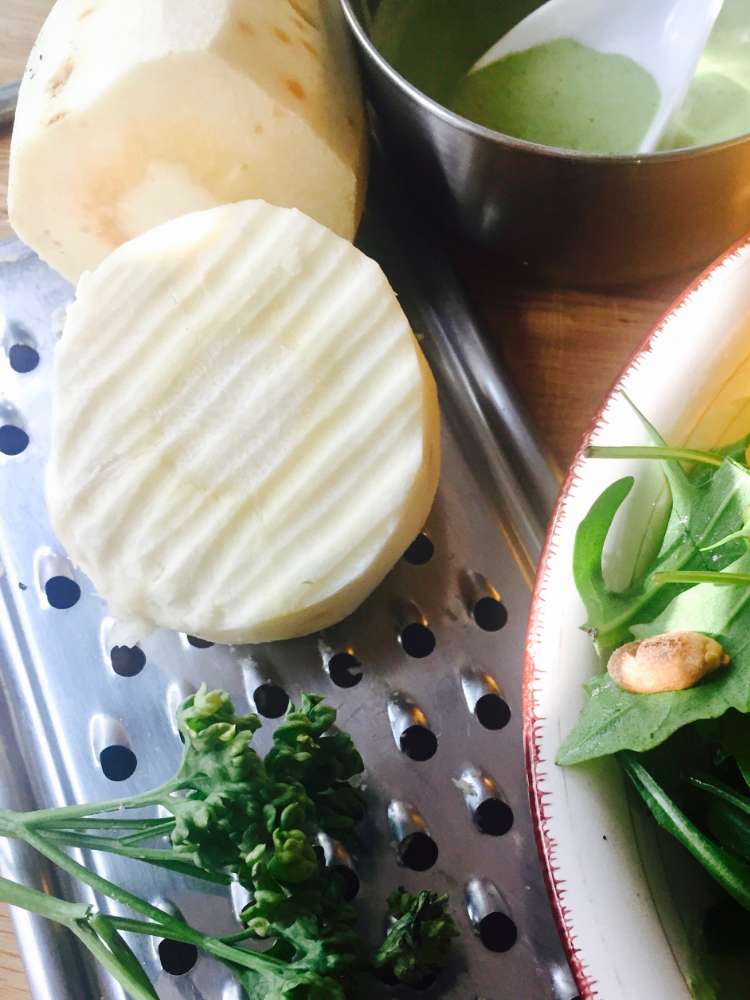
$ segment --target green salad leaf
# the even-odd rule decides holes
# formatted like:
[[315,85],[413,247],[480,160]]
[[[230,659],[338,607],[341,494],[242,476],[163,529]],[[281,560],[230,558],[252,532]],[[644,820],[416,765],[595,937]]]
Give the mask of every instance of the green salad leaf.
[[723,748],[727,754],[734,758],[741,776],[746,785],[750,788],[750,720],[745,716],[736,712],[728,712],[721,720],[721,740]]
[[615,592],[606,587],[602,566],[603,550],[616,514],[632,488],[633,479],[629,478],[614,483],[599,497],[578,529],[574,552],[574,577],[589,615],[584,627],[595,636],[599,650],[605,655],[633,637],[633,625],[654,620],[680,592],[680,585],[659,583],[654,574],[678,570],[722,570],[737,559],[747,547],[739,538],[710,553],[703,550],[742,529],[750,507],[750,471],[732,459],[725,459],[712,475],[691,481],[676,462],[663,462],[672,497],[672,509],[656,557],[624,592]]
[[[719,587],[706,583],[685,590],[672,600],[660,616],[646,624],[631,626],[632,634],[639,639],[673,630],[688,630],[702,632],[716,638],[731,657],[731,665],[711,675],[698,685],[687,690],[645,695],[629,693],[618,687],[608,674],[596,675],[586,686],[589,698],[576,725],[561,746],[557,759],[560,764],[569,765],[627,750],[644,752],[660,744],[680,728],[695,721],[718,718],[732,708],[744,713],[750,712],[750,587]],[[727,571],[750,572],[750,551],[729,567]]]
[[660,826],[678,840],[719,884],[745,909],[750,910],[750,867],[729,849],[718,845],[698,828],[665,792],[635,755],[623,754],[618,758],[633,785]]
[[596,676],[585,685],[589,697],[578,720],[559,750],[557,763],[568,766],[624,750],[646,751],[662,742],[681,727],[697,720],[718,718],[731,708],[750,712],[750,655],[746,652],[744,635],[750,634],[749,589],[741,586],[716,587],[712,582],[696,584],[692,581],[664,582],[663,574],[686,572],[750,572],[747,541],[739,536],[750,520],[750,470],[732,456],[741,452],[740,444],[730,447],[731,456],[720,455],[688,476],[677,459],[663,459],[670,451],[644,420],[655,446],[638,450],[642,456],[657,455],[670,488],[671,509],[654,556],[623,592],[608,587],[602,566],[604,550],[616,516],[631,492],[635,481],[629,476],[610,485],[596,500],[576,532],[572,572],[588,616],[583,626],[593,637],[603,661],[622,643],[676,629],[704,632],[717,638],[732,658],[732,665],[690,690],[651,695],[634,695],[620,689],[606,673]]

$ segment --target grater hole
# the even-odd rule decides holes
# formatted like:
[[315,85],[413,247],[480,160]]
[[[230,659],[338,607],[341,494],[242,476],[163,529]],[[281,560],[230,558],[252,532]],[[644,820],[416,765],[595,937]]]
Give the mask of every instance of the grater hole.
[[21,428],[12,424],[6,424],[0,427],[0,453],[10,457],[16,456],[24,452],[29,444],[29,435]]
[[120,745],[112,745],[104,748],[99,755],[100,764],[103,772],[109,780],[117,782],[126,780],[132,776],[137,766],[137,758],[133,751],[128,747]]
[[81,597],[81,590],[79,584],[70,578],[62,575],[57,575],[49,578],[44,585],[45,595],[50,606],[58,610],[66,610],[73,607]]
[[17,373],[22,374],[26,374],[32,371],[38,366],[40,358],[36,349],[29,344],[17,343],[9,347],[8,357],[11,368]]
[[438,746],[438,740],[434,733],[427,727],[420,725],[411,725],[400,735],[399,742],[400,749],[411,759],[418,762],[423,762],[432,758],[436,753]]
[[190,972],[197,963],[198,951],[195,945],[164,939],[159,943],[158,948],[159,959],[163,970],[173,976],[180,976]]
[[510,951],[517,939],[517,927],[511,918],[502,912],[491,912],[480,921],[477,929],[482,943],[488,950],[499,953]]
[[477,720],[485,728],[491,730],[499,730],[503,728],[509,723],[511,716],[510,708],[505,700],[497,694],[489,693],[479,698],[474,709]]
[[434,554],[434,544],[427,534],[421,533],[411,544],[404,554],[404,560],[412,565],[423,565],[429,562],[432,558]]
[[417,831],[406,836],[398,845],[398,855],[402,865],[415,871],[425,871],[431,868],[437,860],[438,854],[438,847],[434,840],[426,833],[422,831]]
[[258,713],[265,718],[279,718],[286,712],[290,700],[288,695],[284,689],[274,683],[263,683],[253,691],[252,699]]
[[126,646],[116,646],[111,649],[110,654],[110,658],[113,671],[119,676],[124,677],[134,677],[142,671],[146,662],[146,657],[142,650],[137,645],[132,647]]
[[343,896],[346,902],[350,902],[354,900],[358,894],[360,889],[360,881],[356,872],[347,865],[341,864],[336,864],[331,866],[331,871],[339,882],[341,887]]
[[363,677],[362,665],[359,659],[350,652],[343,651],[334,654],[328,661],[328,673],[333,683],[342,688],[351,688],[359,684]]
[[414,658],[424,658],[430,655],[434,651],[436,643],[435,637],[430,628],[420,622],[413,622],[406,625],[400,633],[400,640],[402,647],[407,654]]
[[512,827],[514,819],[512,809],[502,800],[495,798],[488,798],[479,804],[474,813],[474,820],[477,827],[482,833],[494,836],[501,836],[507,833]]
[[501,630],[507,624],[508,618],[507,610],[501,601],[491,596],[482,596],[473,606],[472,613],[476,623],[482,630],[492,632]]
[[195,648],[200,649],[205,649],[214,646],[213,642],[191,635],[187,635],[186,638],[188,643]]

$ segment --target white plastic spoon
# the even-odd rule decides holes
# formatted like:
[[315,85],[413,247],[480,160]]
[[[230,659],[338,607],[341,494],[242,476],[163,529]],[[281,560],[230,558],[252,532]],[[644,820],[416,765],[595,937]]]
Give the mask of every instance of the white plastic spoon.
[[683,102],[724,0],[548,0],[498,41],[472,68],[471,73],[484,68],[511,54],[561,39],[569,39],[603,53],[627,56],[650,73],[660,88],[660,101],[656,114],[639,147],[640,152],[652,152],[658,145],[674,114]]

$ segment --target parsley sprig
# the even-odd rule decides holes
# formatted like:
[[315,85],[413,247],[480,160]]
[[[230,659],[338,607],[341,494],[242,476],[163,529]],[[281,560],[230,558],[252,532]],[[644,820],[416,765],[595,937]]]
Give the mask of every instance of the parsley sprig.
[[[157,997],[145,973],[122,934],[131,933],[188,943],[228,965],[252,1000],[342,1000],[351,995],[356,977],[372,966],[364,952],[353,907],[344,900],[340,881],[324,862],[315,837],[320,830],[350,845],[357,844],[357,826],[365,816],[365,796],[352,782],[365,767],[349,735],[334,729],[336,712],[317,695],[303,695],[299,708],[292,705],[274,735],[272,749],[261,759],[251,744],[261,722],[255,714],[238,715],[228,694],[203,687],[186,701],[177,715],[185,749],[177,774],[162,786],[140,795],[103,802],[20,813],[0,809],[0,835],[24,841],[63,871],[136,915],[116,916],[96,906],[71,903],[0,878],[0,900],[32,911],[67,927],[135,1000]],[[88,849],[128,857],[215,884],[242,883],[251,900],[242,914],[244,930],[224,938],[201,933],[181,919],[94,872],[71,857],[66,848]],[[414,898],[400,890],[396,922],[375,962],[379,968],[387,961],[397,979],[412,983],[418,970],[437,968],[445,959],[446,947],[455,930],[444,899],[425,892]],[[170,815],[164,820],[131,815],[157,805]],[[269,938],[274,942],[262,953],[243,946],[247,940]],[[169,847],[146,846],[167,836]]]

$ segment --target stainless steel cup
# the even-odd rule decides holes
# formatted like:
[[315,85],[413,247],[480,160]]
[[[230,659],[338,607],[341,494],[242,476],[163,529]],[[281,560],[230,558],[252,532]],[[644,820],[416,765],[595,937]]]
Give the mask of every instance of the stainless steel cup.
[[750,135],[709,147],[643,156],[600,156],[550,148],[518,140],[467,121],[433,101],[405,80],[379,53],[367,34],[358,0],[340,0],[360,52],[367,90],[376,113],[376,125],[386,153],[428,215],[473,240],[494,249],[557,281],[590,284],[634,282],[705,264],[750,228]]

